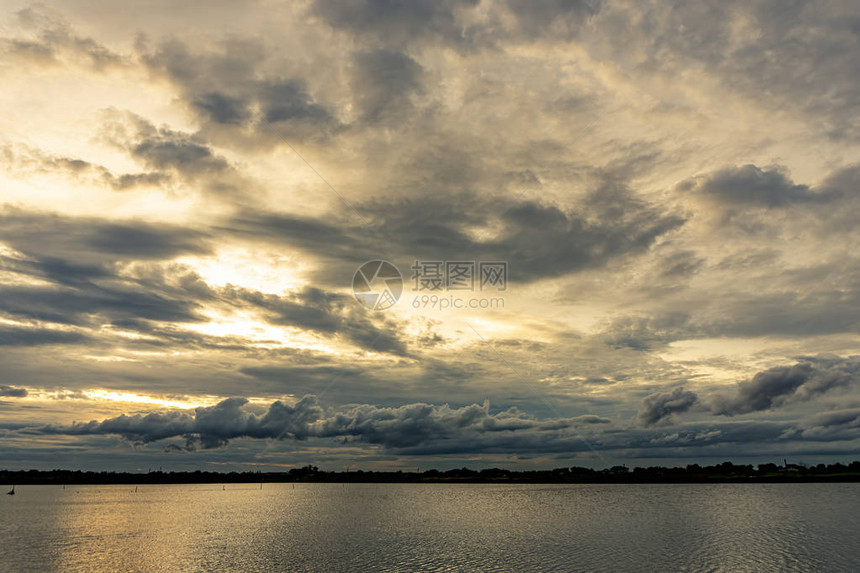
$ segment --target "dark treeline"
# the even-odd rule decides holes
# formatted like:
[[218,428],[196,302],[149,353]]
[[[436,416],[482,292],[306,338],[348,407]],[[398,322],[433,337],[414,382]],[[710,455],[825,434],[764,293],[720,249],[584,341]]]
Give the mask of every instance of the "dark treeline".
[[68,470],[22,470],[18,471],[0,470],[0,484],[8,485],[65,484],[140,484],[304,482],[403,483],[433,482],[484,483],[674,483],[860,481],[860,460],[847,465],[840,463],[811,466],[788,464],[737,465],[727,462],[712,466],[688,465],[684,467],[637,467],[632,469],[622,466],[599,470],[581,467],[565,467],[548,470],[532,470],[518,471],[494,468],[481,470],[473,470],[465,468],[442,471],[433,469],[421,472],[385,471],[364,471],[360,470],[337,472],[325,471],[311,465],[282,472],[221,472],[195,471],[172,472],[152,471],[145,473],[76,471]]

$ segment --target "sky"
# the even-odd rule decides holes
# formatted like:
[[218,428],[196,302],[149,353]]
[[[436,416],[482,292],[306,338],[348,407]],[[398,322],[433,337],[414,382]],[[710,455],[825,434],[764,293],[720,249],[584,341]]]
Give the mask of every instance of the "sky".
[[853,1],[637,2],[617,0],[485,0],[129,1],[68,0],[42,3],[0,1],[0,466],[7,469],[214,470],[281,470],[313,464],[327,470],[503,467],[513,469],[585,466],[844,461],[860,458],[860,228],[860,7]]

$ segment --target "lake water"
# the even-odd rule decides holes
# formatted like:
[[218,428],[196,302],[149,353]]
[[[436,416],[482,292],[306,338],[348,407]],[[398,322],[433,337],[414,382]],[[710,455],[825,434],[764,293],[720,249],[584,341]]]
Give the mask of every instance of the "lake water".
[[130,486],[22,486],[16,496],[0,496],[0,571],[364,571],[371,570],[462,571],[860,571],[860,484],[547,485],[421,484],[276,484],[256,485],[230,484],[223,491],[221,485],[142,485],[136,494]]

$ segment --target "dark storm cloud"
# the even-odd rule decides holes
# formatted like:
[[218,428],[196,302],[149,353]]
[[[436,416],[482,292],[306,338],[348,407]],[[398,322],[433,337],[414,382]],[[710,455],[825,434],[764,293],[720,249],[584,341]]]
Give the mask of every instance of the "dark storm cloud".
[[28,395],[28,391],[24,388],[17,388],[12,386],[4,385],[0,385],[0,397],[25,397]]
[[179,436],[186,437],[190,448],[199,443],[204,449],[226,445],[229,440],[241,437],[266,438],[287,438],[302,439],[307,437],[309,425],[321,417],[322,411],[313,397],[305,397],[293,407],[279,402],[273,403],[264,415],[257,415],[242,408],[249,402],[244,398],[229,398],[214,406],[197,408],[193,414],[176,410],[160,413],[125,415],[99,422],[77,423],[67,427],[48,426],[41,431],[47,433],[58,433],[72,435],[115,434],[135,443],[146,443]]
[[238,97],[233,97],[217,92],[209,92],[197,96],[191,103],[192,107],[197,110],[212,121],[219,124],[242,124],[250,118],[251,113],[247,102]]
[[456,442],[484,436],[500,436],[503,441],[513,433],[535,434],[536,441],[544,434],[551,440],[559,431],[569,431],[578,426],[610,423],[608,419],[590,415],[576,418],[538,420],[513,408],[491,415],[488,402],[456,408],[420,403],[391,408],[363,405],[327,412],[318,403],[316,397],[308,395],[291,407],[277,400],[264,411],[252,409],[245,398],[228,398],[215,406],[196,408],[193,413],[185,411],[169,411],[160,413],[125,415],[105,420],[61,426],[48,426],[34,430],[40,433],[71,435],[88,435],[111,434],[141,444],[177,437],[185,438],[187,449],[220,447],[237,438],[277,439],[338,438],[352,439],[394,450],[425,444],[452,441],[451,447],[457,447]]
[[[114,284],[100,285],[89,283],[72,286],[0,287],[0,313],[15,317],[69,325],[94,326],[134,318],[165,322],[200,322],[205,319],[199,312],[201,306],[196,298],[189,296],[179,288],[171,288],[168,284],[134,279],[119,279]],[[42,337],[54,336],[67,342],[75,342],[75,336],[43,333],[37,336],[31,335],[30,340],[35,341]]]
[[684,193],[695,193],[713,198],[731,205],[757,205],[767,207],[781,207],[798,203],[826,202],[837,197],[832,193],[813,193],[808,186],[794,183],[785,169],[777,167],[763,169],[751,164],[738,167],[730,167],[682,182],[677,187],[678,191]]
[[825,441],[850,440],[860,438],[860,408],[847,408],[821,413],[808,420],[804,420],[796,434],[804,439]]
[[[200,54],[192,52],[186,43],[175,38],[160,42],[153,51],[144,39],[138,43],[137,48],[145,65],[154,71],[162,73],[184,86],[194,87],[198,96],[205,97],[205,94],[219,93],[210,90],[222,81],[225,85],[234,84],[238,87],[243,83],[253,83],[258,65],[265,60],[265,51],[261,43],[250,40],[229,39],[224,42],[220,53]],[[242,102],[229,102],[234,110]],[[212,101],[217,107],[228,102]],[[208,84],[210,91],[203,89]]]
[[222,158],[215,157],[213,153],[206,145],[194,141],[188,136],[162,128],[158,134],[143,140],[133,145],[130,152],[135,156],[142,159],[151,166],[159,169],[174,168],[181,172],[188,174],[197,174],[201,172],[217,172],[223,170],[227,167],[226,161]]
[[120,260],[144,260],[167,259],[186,254],[204,254],[210,252],[210,237],[204,232],[173,225],[132,220],[110,220],[91,217],[70,217],[51,213],[27,211],[11,208],[0,210],[0,240],[27,256],[41,260],[45,267],[50,265],[50,261],[65,261],[70,265],[75,264],[96,266],[102,263]]
[[832,171],[824,180],[820,185],[821,195],[834,196],[849,199],[856,199],[860,194],[858,191],[858,182],[860,182],[860,164],[855,163]]
[[[755,420],[741,422],[699,423],[686,424],[666,429],[633,429],[610,436],[601,444],[610,451],[616,451],[630,457],[689,459],[693,457],[704,457],[724,459],[750,455],[782,455],[809,446],[807,442],[789,437],[796,427],[793,423]],[[821,444],[815,444],[817,450]]]
[[717,394],[701,398],[696,392],[677,388],[671,392],[660,392],[649,395],[643,400],[636,418],[642,426],[649,426],[665,420],[675,414],[683,414],[698,406],[700,410],[709,409],[713,415],[731,416],[776,409],[787,404],[807,401],[836,388],[845,387],[860,380],[860,363],[855,357],[843,358],[832,356],[807,357],[806,359],[791,366],[774,367],[757,373],[750,379],[739,382],[733,395]]
[[[115,173],[74,151],[36,157],[19,168],[122,190],[171,184],[171,191],[228,190],[204,199],[191,219],[232,212],[218,229],[90,218],[2,216],[0,240],[18,253],[1,252],[1,315],[28,325],[0,327],[4,378],[34,387],[69,365],[70,383],[231,395],[245,386],[277,395],[326,392],[333,378],[350,386],[327,395],[333,403],[375,403],[323,411],[313,400],[282,410],[234,399],[201,411],[132,416],[74,426],[86,446],[117,434],[132,442],[189,439],[183,447],[217,447],[237,438],[355,441],[395,454],[570,453],[589,451],[575,428],[600,450],[676,456],[778,451],[803,442],[859,439],[853,400],[810,420],[772,422],[848,395],[856,373],[849,360],[816,358],[759,373],[718,397],[698,377],[694,393],[676,386],[693,379],[689,368],[743,367],[741,358],[706,358],[695,364],[658,352],[674,340],[766,336],[767,349],[749,360],[771,360],[774,345],[847,348],[860,327],[860,274],[850,248],[856,241],[860,168],[844,167],[825,179],[792,180],[787,168],[749,164],[776,156],[807,177],[852,159],[845,143],[858,139],[858,63],[856,9],[852,4],[731,0],[727,3],[639,3],[587,0],[416,0],[315,0],[258,15],[246,8],[226,29],[206,10],[190,35],[155,13],[135,20],[143,30],[134,57],[125,58],[36,9],[21,12],[33,33],[14,33],[0,47],[13,65],[46,63],[84,72],[116,92],[94,96],[94,106],[140,85],[139,96],[113,102],[159,119],[185,117],[195,128],[164,126],[126,113],[110,112],[103,136],[137,163],[136,173]],[[471,362],[456,333],[409,338],[407,326],[365,311],[342,294],[358,264],[374,258],[392,259],[407,278],[413,260],[506,260],[513,282],[565,277],[527,294],[564,283],[579,300],[612,318],[596,336],[581,336],[554,355],[549,343],[492,340],[547,376],[558,403],[622,413],[621,425],[599,416],[537,421],[519,411],[492,414],[478,403],[488,394],[533,411],[534,404],[490,351]],[[276,294],[237,287],[216,288],[172,260],[183,255],[211,255],[215,245],[296,255],[317,287]],[[298,358],[276,341],[197,334],[186,325],[232,314],[351,346],[346,353]],[[356,207],[312,216],[298,215],[339,202],[298,160],[299,173],[261,173],[286,139]],[[225,203],[249,187],[242,163],[273,193],[271,202],[226,210]],[[139,363],[93,362],[88,355],[115,349],[148,353]],[[89,13],[86,28],[115,39],[118,14]],[[714,210],[733,224],[704,234],[697,225]],[[645,399],[622,381],[656,381]],[[728,117],[751,127],[727,133],[714,124]],[[88,72],[132,64],[142,69],[105,76]],[[548,303],[529,300],[552,320],[567,321],[569,312],[545,313]],[[538,321],[529,315],[511,318],[519,331]],[[674,195],[662,194],[666,182],[682,179]],[[159,40],[166,29],[178,31],[183,40]],[[218,149],[230,148],[241,160],[231,164]],[[302,178],[296,195],[280,184]],[[13,80],[33,71],[10,67]],[[414,403],[417,397],[458,407]],[[589,280],[596,295],[577,292]],[[113,194],[112,203],[137,197]],[[310,196],[313,206],[291,204]],[[84,101],[72,113],[87,114]]]
[[269,55],[261,44],[250,41],[230,40],[222,42],[215,50],[193,52],[181,40],[173,39],[160,43],[152,52],[144,45],[140,46],[142,62],[153,72],[165,76],[181,90],[189,108],[207,123],[220,128],[232,127],[243,131],[233,131],[236,141],[251,133],[258,136],[257,144],[266,139],[275,144],[279,137],[293,138],[323,138],[339,129],[340,125],[333,111],[314,99],[308,90],[307,82],[301,77],[287,77],[260,69]]
[[257,98],[262,108],[262,120],[264,124],[281,124],[288,125],[299,122],[306,122],[312,124],[328,123],[333,119],[323,107],[312,102],[302,81],[295,79],[279,81],[268,81],[260,84]]
[[[601,266],[613,259],[645,251],[659,237],[679,228],[684,220],[637,199],[628,190],[600,187],[573,210],[564,210],[558,206],[534,201],[498,201],[467,193],[447,197],[435,196],[390,202],[376,201],[356,206],[371,224],[367,227],[348,220],[337,223],[284,215],[246,211],[226,224],[224,229],[243,236],[254,236],[299,247],[327,260],[340,262],[340,266],[326,266],[327,279],[341,281],[355,271],[353,265],[378,256],[402,262],[418,260],[458,260],[508,261],[511,280],[527,282]],[[469,230],[483,226],[498,226],[501,230],[497,237],[476,239]]]
[[[8,209],[0,214],[0,239],[20,254],[0,257],[0,270],[25,278],[40,280],[38,284],[23,286],[11,284],[0,287],[0,312],[9,316],[66,325],[93,326],[107,324],[154,337],[158,340],[128,341],[126,345],[160,343],[211,346],[212,341],[203,341],[196,335],[184,340],[175,332],[156,327],[154,323],[201,322],[203,305],[256,310],[270,324],[296,328],[338,338],[367,350],[406,356],[408,352],[399,325],[372,315],[349,297],[310,287],[284,295],[276,295],[230,286],[214,290],[187,267],[165,262],[180,255],[209,253],[211,236],[204,232],[163,224],[68,217],[53,214]],[[28,346],[47,344],[94,343],[95,337],[76,332],[52,330],[7,329],[0,333],[0,344]],[[230,347],[238,342],[234,340],[224,342]]]
[[[213,300],[212,294],[197,276],[185,270],[139,274],[110,274],[99,269],[100,276],[90,273],[70,279],[68,274],[47,276],[53,283],[28,286],[5,286],[0,289],[0,312],[14,317],[56,323],[62,325],[97,326],[104,323],[127,323],[136,319],[166,322],[199,322],[205,319],[199,312],[204,302]],[[45,333],[41,336],[61,336],[70,343],[75,340],[74,336]]]
[[[167,442],[167,448],[174,451],[221,447],[239,438],[289,440],[326,439],[381,447],[385,452],[402,455],[422,455],[499,453],[512,454],[595,451],[609,455],[687,457],[694,455],[726,456],[731,452],[775,445],[780,451],[797,450],[806,440],[811,442],[834,441],[857,438],[858,412],[854,410],[833,411],[795,424],[786,422],[756,421],[687,424],[667,430],[609,425],[611,420],[593,415],[539,421],[515,408],[491,414],[488,403],[467,405],[459,408],[421,403],[412,403],[394,407],[363,405],[324,409],[314,396],[305,396],[292,407],[277,401],[266,408],[253,405],[243,398],[229,398],[215,406],[198,408],[193,411],[168,411],[129,415],[65,426],[53,425],[15,430],[23,435],[35,433],[82,436],[95,435],[115,435],[138,445],[180,438],[184,443]],[[678,412],[691,400],[681,392],[678,398]]]
[[718,396],[712,399],[711,408],[715,414],[730,416],[773,409],[794,401],[805,401],[832,389],[857,382],[860,377],[860,363],[854,358],[843,359],[837,358],[812,358],[804,362],[800,362],[792,366],[775,367],[758,373],[751,379],[739,383],[735,396]]
[[507,435],[518,433],[538,434],[569,430],[577,426],[611,423],[608,419],[596,416],[538,420],[514,408],[494,414],[489,413],[489,401],[481,405],[473,404],[458,408],[420,403],[391,408],[363,405],[330,415],[320,424],[319,436],[349,436],[373,444],[379,444],[389,449],[407,448],[421,444],[450,440],[467,441],[472,437]]
[[373,123],[389,120],[397,120],[400,115],[411,110],[410,95],[420,91],[422,68],[415,60],[403,53],[386,50],[375,50],[354,55],[354,67],[352,83],[352,89],[362,114],[362,122]]
[[228,162],[212,150],[207,143],[197,136],[163,127],[157,127],[135,114],[112,111],[108,113],[108,121],[104,129],[106,138],[115,145],[125,150],[132,156],[157,172],[174,171],[188,178],[194,178],[206,175],[224,175],[230,168]]
[[677,388],[671,392],[651,394],[644,399],[637,415],[637,419],[642,425],[649,426],[665,420],[673,415],[686,412],[696,404],[698,400],[697,394],[693,392],[684,390],[683,388]]
[[[100,276],[87,273],[73,282],[64,275],[65,283],[22,287],[10,286],[0,288],[0,314],[16,318],[95,328],[105,326],[142,335],[147,338],[121,341],[124,347],[154,346],[243,350],[248,340],[234,337],[209,337],[172,328],[173,323],[197,323],[209,320],[200,313],[206,305],[262,311],[261,321],[274,325],[289,326],[342,340],[369,351],[405,356],[409,354],[399,323],[371,320],[371,314],[345,296],[314,289],[308,289],[281,296],[234,288],[212,289],[186,268],[153,268],[117,275],[99,269]],[[54,344],[80,344],[117,343],[111,337],[111,331],[83,333],[78,332],[9,327],[0,329],[0,346],[30,346]]]
[[[180,267],[162,268],[157,263],[185,254],[204,254],[209,252],[209,238],[205,233],[170,225],[80,217],[67,217],[54,214],[8,209],[0,213],[0,239],[19,254],[0,256],[0,270],[37,283],[24,286],[13,283],[0,287],[0,312],[17,317],[64,324],[82,325],[138,318],[159,321],[197,322],[202,319],[198,312],[201,302],[213,299],[213,293],[198,276]],[[86,342],[86,338],[76,333],[51,331],[23,332],[6,340],[16,340],[21,344]]]
[[[563,209],[556,205],[532,201],[503,202],[502,208],[482,199],[472,198],[470,204],[450,205],[419,201],[395,206],[389,212],[382,230],[399,234],[391,238],[392,242],[410,247],[414,253],[429,256],[435,251],[456,256],[468,256],[473,253],[477,260],[509,260],[511,276],[517,280],[528,281],[549,276],[558,276],[574,271],[603,265],[612,259],[644,251],[660,236],[678,228],[683,224],[683,219],[640,201],[631,191],[613,184],[605,184],[593,191],[573,209]],[[483,224],[500,224],[503,230],[498,238],[479,240],[469,238],[468,229],[483,215]],[[451,214],[452,206],[478,214],[468,216]]]
[[818,231],[821,237],[833,236],[843,233],[852,233],[857,230],[856,222],[860,212],[860,164],[855,163],[833,171],[818,185],[817,190],[819,195],[837,198],[832,208],[822,210],[816,215],[821,222]]
[[123,190],[125,185],[159,182],[168,182],[175,178],[187,183],[179,189],[186,193],[205,193],[229,202],[243,203],[265,193],[258,183],[248,177],[215,150],[204,133],[199,132],[191,133],[172,129],[167,126],[157,126],[143,117],[130,112],[110,108],[102,111],[101,141],[128,154],[130,158],[145,166],[148,172],[123,176],[106,175],[105,180],[117,190]]
[[[857,138],[859,131],[855,120],[860,102],[857,78],[843,70],[858,68],[858,42],[851,5],[795,3],[790,5],[770,0],[708,4],[700,2],[667,4],[651,3],[626,4],[591,0],[552,0],[545,2],[507,0],[490,3],[483,12],[476,1],[318,0],[309,6],[309,16],[353,37],[356,53],[380,48],[398,52],[432,43],[471,54],[486,46],[507,46],[522,41],[569,40],[574,34],[585,34],[584,44],[594,58],[615,63],[634,77],[661,75],[675,79],[690,68],[699,69],[752,102],[762,102],[771,109],[790,109],[816,120],[810,128],[824,131],[833,138]],[[264,102],[267,85],[303,83],[300,72],[277,77],[263,70],[268,55],[261,43],[233,39],[225,42],[220,53],[195,52],[178,40],[165,41],[152,52],[142,46],[142,59],[149,68],[170,77],[184,91],[187,105],[212,123],[221,126],[253,123],[251,110]],[[288,117],[308,119],[289,123],[289,129],[272,129],[275,135],[290,137],[317,137],[340,128],[334,111],[310,95],[305,98],[288,89]],[[625,42],[610,41],[624,36]]]
[[[62,344],[80,344],[91,341],[91,338],[79,332],[71,332],[53,329],[23,328],[2,326],[0,329],[0,347],[9,347],[44,346]],[[0,305],[0,312],[4,307]]]
[[350,297],[329,292],[317,288],[307,287],[289,295],[282,296],[262,293],[245,289],[227,287],[223,295],[225,299],[252,305],[264,311],[264,319],[271,324],[296,327],[329,335],[340,336],[362,348],[378,352],[390,353],[405,356],[409,354],[396,324],[391,322],[384,323],[378,326],[369,319],[369,314]]

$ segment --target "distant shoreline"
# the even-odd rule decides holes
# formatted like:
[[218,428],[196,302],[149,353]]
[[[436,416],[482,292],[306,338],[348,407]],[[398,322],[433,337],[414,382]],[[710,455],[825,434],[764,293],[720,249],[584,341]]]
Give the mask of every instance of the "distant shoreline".
[[521,471],[498,469],[473,470],[465,468],[442,471],[432,469],[423,472],[381,471],[354,471],[332,472],[321,470],[312,465],[283,472],[228,472],[192,471],[171,472],[153,471],[142,473],[126,472],[55,470],[0,470],[0,485],[111,485],[238,483],[451,483],[540,484],[602,484],[767,483],[813,483],[860,482],[860,461],[849,463],[811,466],[763,464],[756,467],[725,462],[714,466],[689,465],[681,468],[652,467],[631,469],[621,466],[600,470],[578,467],[568,467],[549,470],[525,470]]

